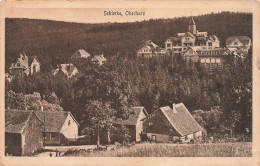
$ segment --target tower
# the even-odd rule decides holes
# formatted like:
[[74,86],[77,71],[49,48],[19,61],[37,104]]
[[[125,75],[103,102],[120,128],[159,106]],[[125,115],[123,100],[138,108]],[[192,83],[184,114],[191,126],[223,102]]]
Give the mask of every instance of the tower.
[[189,23],[188,31],[194,34],[196,33],[196,25],[194,20],[193,17],[192,18]]

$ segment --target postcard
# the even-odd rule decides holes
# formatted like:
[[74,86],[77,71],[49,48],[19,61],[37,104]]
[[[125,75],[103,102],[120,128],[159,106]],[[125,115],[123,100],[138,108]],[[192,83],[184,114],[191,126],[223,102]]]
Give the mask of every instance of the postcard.
[[1,134],[0,165],[153,165],[246,165],[255,166],[260,164],[259,83],[260,70],[259,48],[259,2],[255,1],[137,1],[4,1],[0,2],[1,24],[1,70],[1,107],[0,126]]

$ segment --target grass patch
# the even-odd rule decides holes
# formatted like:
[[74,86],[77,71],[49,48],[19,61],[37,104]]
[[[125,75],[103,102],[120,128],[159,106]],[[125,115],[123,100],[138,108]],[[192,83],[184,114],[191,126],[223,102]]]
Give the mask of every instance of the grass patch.
[[89,152],[85,150],[72,150],[65,153],[65,156],[69,156],[92,157],[252,157],[252,144],[250,143],[240,142],[242,143],[226,143],[204,144],[139,144],[129,147],[121,147],[114,150],[108,151],[95,151]]

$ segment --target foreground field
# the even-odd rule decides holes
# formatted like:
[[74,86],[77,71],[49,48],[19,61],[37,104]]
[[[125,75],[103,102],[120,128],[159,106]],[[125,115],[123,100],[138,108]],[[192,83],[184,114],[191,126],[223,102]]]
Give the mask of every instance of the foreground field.
[[94,157],[252,157],[252,147],[251,143],[219,143],[217,144],[160,144],[140,144],[129,147],[121,147],[114,150],[106,151],[94,151],[90,152],[83,149],[79,150],[71,150],[65,153],[66,156]]

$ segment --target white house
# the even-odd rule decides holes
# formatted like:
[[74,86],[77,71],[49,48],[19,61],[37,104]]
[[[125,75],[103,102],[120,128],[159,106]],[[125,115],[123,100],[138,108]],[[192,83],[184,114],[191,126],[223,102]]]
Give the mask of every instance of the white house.
[[142,47],[137,51],[137,56],[140,57],[146,57],[161,56],[166,55],[166,53],[165,49],[164,49],[160,47],[156,44],[150,40],[149,40],[147,41],[146,41]]
[[17,76],[32,75],[38,72],[40,72],[40,63],[36,56],[31,56],[29,57],[22,53],[21,53],[19,58],[15,59],[15,60],[11,65],[9,69],[10,70],[10,74],[13,75]]
[[78,132],[79,124],[70,112],[64,111],[46,111],[40,110],[42,111],[37,111],[35,112],[36,114],[45,125],[45,140],[44,138],[45,145],[60,145],[65,144],[69,141],[72,140],[76,140],[78,137]]
[[90,56],[90,54],[83,49],[80,49],[76,51],[71,57],[73,59],[85,58],[89,58]]
[[248,51],[249,47],[250,49],[251,43],[251,39],[249,37],[245,36],[232,36],[226,39],[226,47],[229,48],[241,48],[245,50],[246,51]]
[[77,75],[79,72],[77,68],[72,64],[62,64],[58,65],[58,68],[53,71],[53,75],[62,74],[63,74],[69,78],[71,78],[73,76]]
[[99,55],[94,55],[94,57],[89,61],[93,64],[104,65],[102,64],[106,63],[107,59],[105,58],[103,54]]
[[208,35],[208,33],[206,32],[200,32],[197,30],[195,22],[193,18],[192,18],[189,23],[188,28],[188,32],[182,33],[178,33],[176,37],[172,37],[168,38],[165,42],[165,50],[168,51],[172,51],[175,53],[182,53],[186,51],[189,46],[191,47],[196,46],[203,46],[207,48],[211,48],[220,47],[220,42],[217,36],[213,35]]

